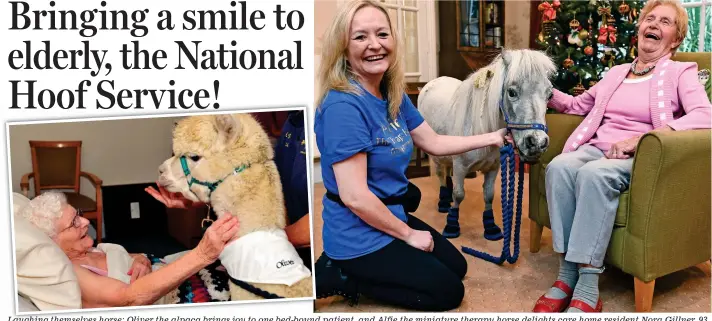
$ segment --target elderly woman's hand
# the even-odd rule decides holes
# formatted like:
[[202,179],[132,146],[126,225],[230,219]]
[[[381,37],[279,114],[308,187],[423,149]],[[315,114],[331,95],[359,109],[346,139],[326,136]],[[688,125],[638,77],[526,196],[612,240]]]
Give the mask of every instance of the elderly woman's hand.
[[628,159],[632,157],[634,153],[641,136],[636,136],[613,144],[606,154],[605,156],[610,159]]
[[130,255],[133,257],[133,261],[132,265],[127,274],[131,276],[130,283],[133,283],[137,279],[151,273],[152,270],[150,261],[143,255],[138,254],[136,255]]
[[200,257],[203,259],[209,264],[216,260],[228,242],[230,242],[237,233],[239,225],[237,218],[231,215],[223,214],[206,231],[203,237],[195,249]]

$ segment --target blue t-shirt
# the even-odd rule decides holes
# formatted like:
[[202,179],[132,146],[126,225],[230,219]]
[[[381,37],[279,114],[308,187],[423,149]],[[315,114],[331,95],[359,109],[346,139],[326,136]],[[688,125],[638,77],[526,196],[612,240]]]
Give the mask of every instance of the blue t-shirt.
[[[332,165],[362,152],[367,153],[367,183],[370,190],[379,198],[401,195],[406,192],[408,183],[405,173],[410,161],[413,147],[410,131],[419,126],[424,120],[405,93],[398,117],[394,122],[388,115],[387,101],[379,99],[360,87],[362,94],[358,95],[331,90],[315,113],[315,130],[317,145],[321,154],[322,175],[325,188],[330,192],[338,194],[338,189]],[[365,255],[378,250],[390,243],[393,237],[367,224],[349,209],[323,197],[323,240],[325,253],[332,259],[350,259]],[[402,205],[387,206],[395,216],[405,222],[407,217]]]
[[280,137],[275,148],[275,162],[280,176],[289,224],[293,224],[309,212],[306,156],[304,122],[304,115],[302,111],[290,112],[287,120],[283,126]]

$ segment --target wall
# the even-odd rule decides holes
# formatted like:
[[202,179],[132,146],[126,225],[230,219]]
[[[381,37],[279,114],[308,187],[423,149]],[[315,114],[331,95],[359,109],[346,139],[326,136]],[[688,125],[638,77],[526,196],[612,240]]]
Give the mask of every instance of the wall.
[[[438,1],[438,12],[437,16],[439,29],[438,64],[439,76],[449,76],[459,79],[463,79],[473,72],[457,49],[458,34],[456,14],[456,7],[459,2],[449,1]],[[505,6],[505,45],[507,49],[524,49],[529,48],[530,28],[530,13],[531,5],[530,1],[506,1]]]
[[[157,167],[172,155],[171,139],[173,124],[180,117],[163,117],[165,118],[145,119],[110,120],[99,121],[44,124],[12,125],[9,130],[9,139],[12,188],[13,192],[21,192],[19,183],[22,176],[32,171],[31,154],[28,140],[83,140],[82,153],[82,170],[97,175],[105,186],[154,182],[158,176]],[[87,180],[82,179],[82,192],[92,195],[93,189]],[[34,195],[32,186],[30,195]]]

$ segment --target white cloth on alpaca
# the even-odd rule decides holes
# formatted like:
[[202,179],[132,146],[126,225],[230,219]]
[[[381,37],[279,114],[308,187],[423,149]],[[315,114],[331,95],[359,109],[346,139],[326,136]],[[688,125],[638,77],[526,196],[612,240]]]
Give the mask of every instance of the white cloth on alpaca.
[[289,241],[284,230],[256,231],[243,236],[227,245],[220,255],[220,260],[230,276],[240,281],[254,283],[293,285],[303,279],[311,276],[311,272],[306,267],[293,246]]

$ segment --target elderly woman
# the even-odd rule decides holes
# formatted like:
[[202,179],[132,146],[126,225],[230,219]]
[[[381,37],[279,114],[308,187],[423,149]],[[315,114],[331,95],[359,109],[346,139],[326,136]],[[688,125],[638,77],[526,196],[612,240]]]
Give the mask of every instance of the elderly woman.
[[536,303],[533,312],[561,312],[568,308],[568,312],[593,312],[602,310],[602,303],[599,297],[598,282],[612,231],[620,193],[628,189],[636,146],[642,135],[651,131],[666,131],[710,128],[710,102],[703,88],[698,81],[696,64],[669,60],[686,35],[688,20],[685,10],[677,0],[650,0],[641,11],[637,30],[639,57],[631,64],[620,65],[611,69],[599,83],[576,98],[555,90],[549,106],[563,113],[586,115],[585,120],[567,141],[562,154],[553,159],[546,169],[546,192],[551,224],[554,251],[561,253],[559,274],[555,283]]
[[379,301],[417,310],[448,310],[459,306],[464,295],[463,279],[468,265],[461,253],[439,233],[416,217],[406,213],[403,205],[409,203],[405,196],[408,189],[408,181],[405,174],[415,144],[430,155],[453,155],[488,146],[503,146],[505,130],[476,136],[460,137],[438,135],[425,121],[404,93],[404,76],[401,43],[384,7],[376,1],[361,0],[343,5],[324,39],[321,69],[318,76],[319,90],[315,123],[316,141],[321,154],[322,175],[327,194],[323,201],[323,239],[324,253],[315,266],[317,298],[340,294],[352,300],[362,294]]
[[[67,203],[64,194],[56,192],[46,192],[33,199],[21,210],[19,214],[48,235],[62,250],[72,262],[80,287],[83,308],[130,306],[137,305],[149,305],[156,302],[169,292],[175,289],[185,280],[216,260],[226,244],[238,231],[238,221],[232,216],[224,215],[208,228],[200,243],[193,249],[172,263],[152,272],[150,262],[141,254],[129,254],[117,245],[100,250],[92,247],[94,241],[87,235],[89,221],[81,216],[81,212],[76,210]],[[123,259],[125,264],[118,264],[131,267],[126,271],[112,271],[108,260],[110,250],[114,259]],[[130,275],[130,280],[111,278],[116,275]]]

